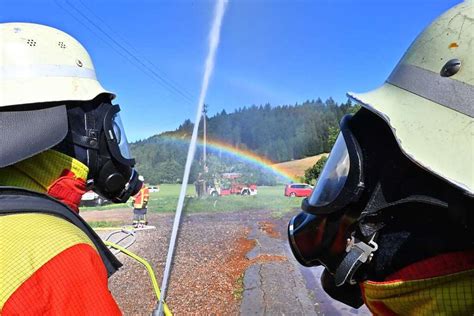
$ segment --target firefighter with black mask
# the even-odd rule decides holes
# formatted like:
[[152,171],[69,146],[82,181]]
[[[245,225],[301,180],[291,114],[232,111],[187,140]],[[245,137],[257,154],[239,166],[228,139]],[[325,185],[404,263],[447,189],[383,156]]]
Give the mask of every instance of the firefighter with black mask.
[[78,214],[78,207],[82,196],[89,188],[112,202],[124,202],[139,191],[141,184],[128,148],[127,141],[119,115],[120,107],[111,103],[116,95],[105,90],[97,80],[93,64],[87,52],[79,42],[64,32],[47,26],[27,23],[2,23],[0,28],[0,167],[0,310],[2,315],[23,314],[95,314],[100,315],[121,314],[107,287],[107,278],[122,265]]
[[322,265],[325,269],[321,279],[322,286],[331,297],[354,307],[360,307],[364,302],[375,315],[472,315],[474,311],[474,64],[474,7],[472,1],[466,1],[444,13],[422,32],[407,51],[384,85],[374,91],[363,94],[349,93],[348,96],[363,107],[356,114],[342,118],[339,135],[311,196],[303,201],[301,213],[290,220],[287,237],[294,255],[301,264],[308,267]]

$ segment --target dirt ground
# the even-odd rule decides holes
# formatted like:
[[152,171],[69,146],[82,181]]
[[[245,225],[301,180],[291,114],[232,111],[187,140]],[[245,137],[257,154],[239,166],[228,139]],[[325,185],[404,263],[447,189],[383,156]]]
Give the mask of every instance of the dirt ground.
[[[201,214],[184,215],[180,231],[167,297],[167,304],[175,315],[205,314],[220,315],[237,315],[239,311],[243,289],[243,274],[249,266],[255,263],[285,261],[287,257],[264,254],[251,259],[246,258],[246,254],[255,247],[255,240],[247,240],[250,224],[257,224],[261,231],[273,237],[281,237],[280,230],[287,224],[282,220],[273,219],[269,212],[261,211]],[[150,282],[145,270],[140,264],[120,254],[119,258],[124,265],[110,280],[110,288],[124,315],[149,315],[156,303]],[[138,231],[137,242],[129,249],[153,264],[159,283],[162,279],[171,229],[174,215],[150,214],[148,218],[149,224],[158,227],[154,230]],[[85,212],[81,214],[87,221],[122,221],[128,225],[132,213],[123,209],[97,212]],[[106,232],[102,230],[101,235],[106,236]]]
[[[291,253],[286,238],[288,221],[296,212],[286,214],[281,218],[276,218],[268,211],[257,211],[183,214],[166,301],[173,314],[178,315],[362,315],[371,315],[367,308],[353,309],[330,298],[322,289],[319,283],[321,268],[305,268],[298,264]],[[124,315],[150,315],[156,303],[150,280],[144,267],[135,261],[119,253],[118,257],[124,266],[109,279],[109,286]],[[128,249],[149,261],[155,270],[158,281],[161,285],[174,214],[152,214],[148,215],[149,225],[153,225],[157,229],[137,231],[137,242]],[[81,215],[88,221],[120,221],[128,225],[131,220],[131,210],[110,210],[97,212],[85,212]],[[104,238],[110,231],[99,230],[99,235]]]

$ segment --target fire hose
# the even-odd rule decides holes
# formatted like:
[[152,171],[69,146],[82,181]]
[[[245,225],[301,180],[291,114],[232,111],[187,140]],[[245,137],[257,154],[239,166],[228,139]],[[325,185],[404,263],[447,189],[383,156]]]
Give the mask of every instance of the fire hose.
[[[155,275],[154,271],[150,264],[146,260],[134,253],[125,248],[114,243],[109,241],[104,241],[105,245],[106,245],[119,251],[142,264],[146,269],[149,275],[157,300],[160,301],[161,295],[160,289],[157,281]],[[166,316],[172,316],[172,313],[165,302],[163,310]]]

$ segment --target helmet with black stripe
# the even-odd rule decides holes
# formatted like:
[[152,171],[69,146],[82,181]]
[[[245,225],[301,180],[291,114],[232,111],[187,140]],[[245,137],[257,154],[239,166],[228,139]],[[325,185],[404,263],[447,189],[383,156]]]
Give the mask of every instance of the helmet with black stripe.
[[381,117],[390,127],[402,151],[407,157],[426,170],[444,179],[470,195],[474,195],[474,42],[474,6],[472,0],[468,0],[450,9],[434,21],[417,37],[384,84],[377,89],[366,93],[348,93],[348,96],[367,109]]

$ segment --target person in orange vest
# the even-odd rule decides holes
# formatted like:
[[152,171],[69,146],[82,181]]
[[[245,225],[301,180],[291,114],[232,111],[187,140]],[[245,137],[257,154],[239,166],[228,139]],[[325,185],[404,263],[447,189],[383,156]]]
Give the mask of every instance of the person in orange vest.
[[81,197],[89,188],[112,202],[125,202],[140,189],[141,183],[135,170],[119,115],[120,107],[111,103],[115,95],[102,87],[96,78],[94,67],[86,50],[76,39],[57,29],[42,25],[29,23],[1,23],[0,31],[0,145],[0,315],[120,315],[121,311],[108,289],[108,279],[121,265],[96,234],[78,214]]
[[[133,198],[133,226],[136,228],[142,228],[148,224],[146,217],[147,211],[147,207],[149,199],[149,190],[147,186],[143,184],[140,190]],[[140,174],[139,179],[144,184],[144,178]]]
[[374,315],[474,315],[474,309],[474,53],[474,1],[468,0],[455,6],[440,16],[417,37],[383,85],[374,91],[362,94],[348,93],[349,97],[362,107],[356,114],[345,116],[340,125],[341,130],[311,196],[302,202],[303,212],[292,218],[288,228],[289,241],[294,255],[303,266],[324,266],[321,282],[324,289],[331,297],[356,308],[365,303]]

